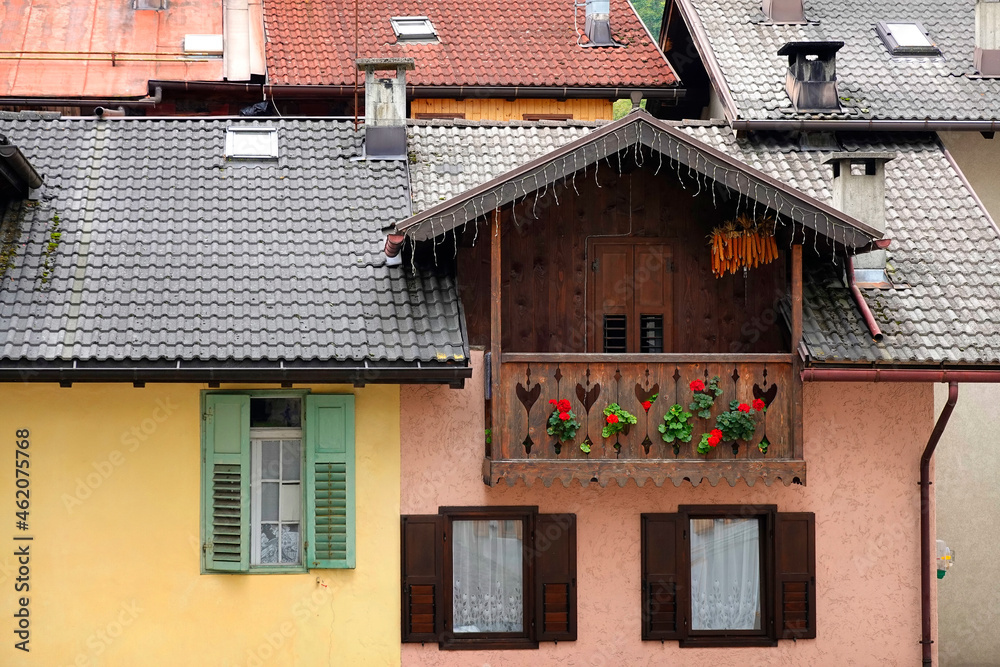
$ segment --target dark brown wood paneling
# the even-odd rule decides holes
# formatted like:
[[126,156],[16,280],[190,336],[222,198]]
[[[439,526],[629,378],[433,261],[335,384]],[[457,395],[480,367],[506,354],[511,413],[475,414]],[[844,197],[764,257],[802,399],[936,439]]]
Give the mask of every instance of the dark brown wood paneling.
[[437,515],[411,515],[402,517],[402,553],[401,557],[402,573],[402,642],[439,642],[443,626],[444,611],[443,574],[444,517]]
[[[673,337],[665,352],[727,353],[776,352],[787,348],[789,337],[786,325],[778,320],[778,301],[788,294],[785,250],[771,264],[719,279],[712,275],[707,236],[712,228],[747,210],[748,202],[725,201],[702,188],[682,188],[665,162],[657,175],[658,155],[646,156],[644,165],[621,174],[606,161],[524,197],[515,204],[504,208],[503,349],[513,352],[585,352],[596,348],[587,324],[595,319],[587,286],[596,259],[588,249],[588,241],[608,241],[610,237],[638,239],[669,239],[673,256],[672,319]],[[483,262],[489,262],[487,249],[484,258],[482,230],[476,247],[459,249],[458,274],[472,344],[486,344],[490,293]]]
[[815,531],[815,518],[813,513],[777,513],[775,524],[775,592],[776,630],[778,638],[793,639],[816,638]]
[[683,536],[686,526],[681,525],[685,518],[678,514],[641,514],[642,640],[665,640],[680,639],[684,634],[687,603],[688,580]]
[[535,621],[538,641],[573,641],[577,639],[576,594],[576,514],[540,514],[536,516],[535,543],[536,560],[535,565],[536,610]]

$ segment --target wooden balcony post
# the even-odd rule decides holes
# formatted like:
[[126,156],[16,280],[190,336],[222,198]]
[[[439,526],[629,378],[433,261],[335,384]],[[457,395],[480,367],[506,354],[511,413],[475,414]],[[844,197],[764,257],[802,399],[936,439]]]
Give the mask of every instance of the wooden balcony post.
[[[494,210],[491,240],[491,335],[490,339],[491,345],[491,438],[492,442],[491,457],[495,460],[500,449],[502,458],[502,440],[501,433],[503,426],[500,412],[501,366],[501,314],[501,285],[502,281],[501,258],[501,218],[499,208]],[[492,485],[491,479],[487,483]]]
[[791,352],[796,355],[802,337],[803,317],[802,307],[803,303],[802,249],[802,245],[797,243],[792,246],[791,304],[792,328]]

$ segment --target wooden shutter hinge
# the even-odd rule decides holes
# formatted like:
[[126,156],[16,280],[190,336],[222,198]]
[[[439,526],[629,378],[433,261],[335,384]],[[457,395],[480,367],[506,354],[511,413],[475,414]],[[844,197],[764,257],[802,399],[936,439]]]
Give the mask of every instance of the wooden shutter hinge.
[[597,272],[599,269],[599,259],[595,259],[591,264],[591,268],[593,272]]

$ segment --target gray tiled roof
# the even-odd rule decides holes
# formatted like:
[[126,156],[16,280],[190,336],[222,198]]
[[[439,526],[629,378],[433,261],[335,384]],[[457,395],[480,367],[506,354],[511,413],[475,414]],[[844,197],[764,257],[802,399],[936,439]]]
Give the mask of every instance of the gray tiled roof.
[[[1000,79],[978,78],[974,71],[974,0],[804,0],[807,25],[771,25],[765,21],[760,0],[683,0],[684,4],[695,9],[736,104],[740,119],[784,119],[808,117],[832,117],[849,119],[988,120],[1000,117]],[[843,41],[846,45],[837,53],[836,63],[843,113],[826,116],[793,113],[785,88],[786,57],[776,55],[780,47],[789,41]],[[942,58],[891,57],[875,30],[876,22],[897,20],[921,22],[943,54]]]
[[582,122],[485,122],[454,120],[436,121],[411,121],[408,130],[408,149],[411,165],[411,192],[414,215],[547,154],[557,148],[589,134],[599,124]]
[[[954,363],[1000,363],[1000,320],[989,316],[1000,309],[1000,277],[994,269],[1000,265],[1000,236],[933,138],[927,135],[898,138],[877,134],[842,136],[845,151],[884,151],[898,154],[886,167],[887,236],[893,240],[888,255],[896,290],[865,290],[866,297],[885,335],[882,343],[873,343],[844,283],[842,263],[835,266],[808,250],[805,254],[804,335],[811,358],[817,362]],[[450,196],[476,186],[538,155],[528,148],[537,140],[550,150],[577,138],[583,129],[544,127],[499,128],[454,124],[411,128],[412,195],[416,210],[435,204],[443,186]],[[773,134],[755,133],[753,141],[737,140],[725,124],[693,123],[680,127],[695,138],[721,150],[825,203],[832,203],[830,184],[832,169],[822,161],[829,153],[800,151],[798,145]]]
[[[16,143],[45,179],[41,202],[14,206],[6,220],[20,227],[4,246],[15,250],[12,267],[0,286],[0,361],[116,361],[153,360],[397,362],[465,360],[466,348],[453,279],[411,275],[385,266],[383,225],[409,214],[406,165],[401,161],[357,161],[362,137],[349,122],[326,120],[158,120],[128,119],[99,122],[89,119],[39,120],[3,119],[0,131]],[[271,126],[278,129],[280,159],[272,164],[238,164],[224,160],[226,126]],[[52,242],[52,224],[58,215],[61,237]]]

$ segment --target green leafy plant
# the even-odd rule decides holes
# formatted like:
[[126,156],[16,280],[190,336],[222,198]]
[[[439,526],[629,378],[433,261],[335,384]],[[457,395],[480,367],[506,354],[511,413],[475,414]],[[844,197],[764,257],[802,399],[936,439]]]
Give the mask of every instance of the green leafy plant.
[[602,430],[602,438],[609,438],[626,430],[629,426],[637,423],[637,418],[632,414],[622,409],[618,403],[612,403],[605,408],[603,412],[605,416],[605,425]]
[[721,430],[717,429],[713,429],[708,433],[702,434],[697,450],[699,454],[707,454],[721,442],[723,435]]
[[690,389],[694,392],[692,401],[688,409],[702,418],[707,419],[711,416],[711,410],[717,397],[722,395],[723,391],[718,385],[720,380],[720,376],[714,376],[707,385],[700,380],[695,380],[690,383]]
[[548,402],[554,406],[553,410],[548,420],[547,433],[555,437],[561,442],[570,441],[575,437],[580,425],[571,409],[570,401],[563,399],[559,400],[553,399]]
[[662,438],[666,443],[671,443],[676,440],[680,442],[690,442],[692,438],[692,434],[693,426],[690,422],[692,414],[685,411],[680,404],[674,404],[667,412],[664,416],[664,424],[660,424],[658,428]]
[[[755,410],[749,405],[735,400],[730,402],[730,409],[720,414],[716,420],[716,427],[722,432],[724,440],[731,441],[739,440],[748,441],[753,437],[757,424],[754,414]],[[760,400],[761,412],[765,410]]]
[[486,428],[485,431],[485,440],[486,444],[491,444],[492,442],[492,431],[490,428]]

